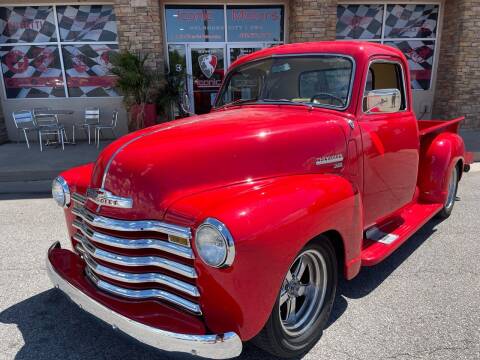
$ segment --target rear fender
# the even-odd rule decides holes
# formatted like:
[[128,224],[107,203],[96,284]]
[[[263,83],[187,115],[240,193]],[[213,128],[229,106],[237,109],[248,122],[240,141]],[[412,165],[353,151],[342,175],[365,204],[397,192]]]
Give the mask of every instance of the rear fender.
[[359,271],[362,234],[362,217],[360,196],[351,183],[342,177],[333,175],[298,175],[241,184],[193,195],[175,202],[167,213],[167,220],[189,216],[196,219],[191,225],[195,228],[207,217],[214,217],[226,224],[233,236],[235,243],[235,260],[230,268],[218,269],[207,266],[199,258],[197,253],[195,264],[198,274],[198,284],[201,295],[201,304],[208,328],[215,333],[226,331],[237,331],[244,342],[257,334],[267,321],[286,272],[296,255],[307,242],[325,231],[335,229],[344,238],[345,260],[351,267],[351,277]]
[[463,140],[457,133],[445,132],[435,136],[422,138],[421,147],[421,157],[418,183],[420,191],[420,200],[431,203],[444,203],[446,199],[449,175],[453,168],[461,160],[463,163],[465,149]]

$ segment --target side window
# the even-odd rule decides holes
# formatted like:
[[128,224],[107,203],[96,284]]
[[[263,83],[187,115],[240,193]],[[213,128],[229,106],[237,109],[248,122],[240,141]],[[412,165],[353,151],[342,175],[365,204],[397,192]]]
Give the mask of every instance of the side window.
[[[401,102],[400,111],[407,109],[406,108],[406,98],[405,91],[403,74],[401,66],[399,63],[380,62],[375,62],[371,64],[368,72],[364,96],[371,90],[394,89],[399,89],[401,96]],[[364,97],[363,110],[367,111],[366,99]]]

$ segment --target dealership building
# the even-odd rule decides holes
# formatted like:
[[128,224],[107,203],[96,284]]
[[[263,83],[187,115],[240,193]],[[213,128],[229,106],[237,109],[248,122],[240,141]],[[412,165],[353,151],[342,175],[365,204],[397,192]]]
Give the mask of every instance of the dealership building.
[[[15,111],[44,107],[73,110],[73,114],[62,116],[62,122],[69,124],[82,122],[84,108],[99,107],[105,122],[115,109],[123,109],[122,99],[114,88],[115,78],[109,73],[111,53],[127,49],[151,54],[148,64],[160,70],[166,69],[179,76],[189,74],[187,88],[192,100],[192,109],[197,113],[208,112],[228,66],[238,57],[266,47],[287,43],[328,40],[360,40],[386,44],[400,49],[409,60],[415,112],[419,118],[466,116],[463,128],[480,130],[480,5],[480,0],[396,1],[273,0],[253,1],[186,1],[132,0],[90,1],[17,0],[11,3],[7,0],[0,3],[0,53],[2,72],[1,81],[0,142],[19,139],[11,114]],[[127,131],[125,110],[120,111],[119,134]]]

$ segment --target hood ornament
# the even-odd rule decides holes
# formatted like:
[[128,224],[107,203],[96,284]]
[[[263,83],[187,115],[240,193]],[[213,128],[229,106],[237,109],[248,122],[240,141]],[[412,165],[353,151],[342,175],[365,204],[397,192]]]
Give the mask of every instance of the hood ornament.
[[97,189],[88,189],[86,194],[88,199],[89,200],[100,206],[107,206],[121,208],[128,208],[128,209],[133,207],[133,200],[130,198],[117,196],[106,190],[101,188]]

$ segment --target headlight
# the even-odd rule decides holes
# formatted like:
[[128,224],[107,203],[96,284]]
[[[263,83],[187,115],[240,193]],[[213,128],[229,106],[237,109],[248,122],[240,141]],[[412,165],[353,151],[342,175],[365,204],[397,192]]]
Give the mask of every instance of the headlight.
[[68,185],[64,178],[59,176],[53,181],[52,186],[52,196],[55,201],[59,206],[63,207],[67,207],[70,203],[70,193]]
[[218,268],[226,266],[230,266],[233,262],[235,255],[235,249],[233,239],[230,233],[224,224],[213,218],[207,218],[199,227],[196,232],[195,241],[197,251],[200,257],[207,265]]

